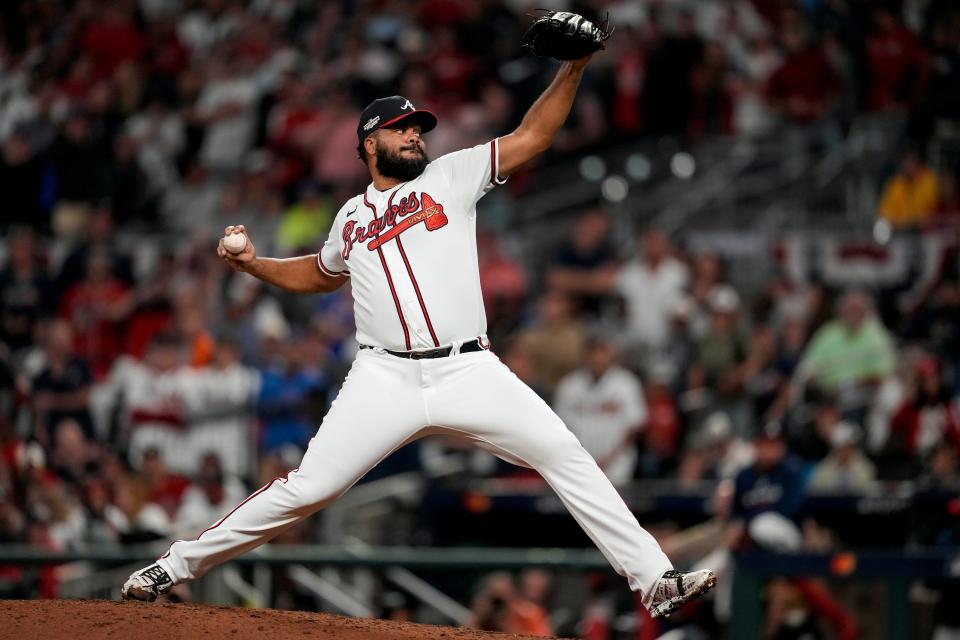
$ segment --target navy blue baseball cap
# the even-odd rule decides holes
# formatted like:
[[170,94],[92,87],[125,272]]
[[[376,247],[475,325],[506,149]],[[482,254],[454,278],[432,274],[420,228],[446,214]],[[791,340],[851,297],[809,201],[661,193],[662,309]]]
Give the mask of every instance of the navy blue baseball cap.
[[391,96],[375,100],[364,108],[360,115],[357,131],[358,141],[362,142],[365,138],[378,129],[389,126],[407,118],[414,119],[421,127],[421,131],[425,133],[435,128],[438,121],[436,116],[431,111],[422,109],[417,110],[409,100],[401,96]]

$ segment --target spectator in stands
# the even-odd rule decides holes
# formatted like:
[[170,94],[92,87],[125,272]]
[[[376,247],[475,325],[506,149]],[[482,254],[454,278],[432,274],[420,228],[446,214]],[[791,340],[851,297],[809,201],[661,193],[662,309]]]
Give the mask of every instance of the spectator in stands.
[[683,435],[681,409],[671,387],[671,382],[674,376],[668,365],[654,364],[650,369],[646,379],[648,418],[641,436],[640,458],[637,473],[642,478],[660,478],[668,476],[677,464],[680,441]]
[[[696,355],[697,344],[694,327],[696,320],[697,309],[693,300],[690,296],[681,296],[675,302],[670,314],[670,325],[668,337],[655,362],[650,364],[654,367],[659,367],[662,373],[668,377],[667,383],[674,392],[679,393],[685,389],[689,369]],[[650,373],[651,366],[643,373]]]
[[146,108],[130,117],[124,128],[125,133],[137,146],[137,161],[149,180],[149,193],[160,194],[180,184],[176,168],[176,162],[186,143],[186,134],[183,120],[179,113],[171,108],[165,99],[156,97],[151,99]]
[[703,42],[695,32],[694,15],[685,7],[678,12],[675,30],[655,42],[649,53],[645,83],[642,99],[644,118],[648,132],[655,135],[672,134],[684,134],[690,119],[692,104],[691,74],[695,66],[701,61],[703,54]]
[[506,573],[495,573],[486,577],[472,604],[467,627],[483,630],[534,635],[553,635],[548,615],[541,605],[518,593],[512,576]]
[[866,109],[873,112],[894,110],[902,111],[916,103],[927,76],[924,55],[914,35],[899,19],[891,6],[881,4],[872,7],[872,27],[866,39],[867,81]]
[[165,228],[176,231],[182,231],[208,226],[215,220],[217,208],[220,198],[222,186],[212,180],[209,171],[202,163],[192,162],[186,170],[184,178],[165,194],[162,210]]
[[817,388],[830,393],[839,393],[842,407],[845,411],[865,408],[873,388],[883,379],[894,372],[895,356],[892,336],[876,317],[870,296],[862,290],[852,290],[845,293],[839,302],[836,317],[818,330],[811,338],[798,369],[801,380],[812,384]]
[[[926,548],[955,549],[960,543],[960,523],[956,515],[960,490],[960,456],[952,443],[942,442],[936,445],[928,457],[926,468],[917,482],[918,491],[914,497],[914,511],[910,529],[910,543]],[[939,598],[933,610],[934,631],[933,638],[951,638],[960,628],[960,617],[956,605],[960,592],[955,580],[929,581],[928,586],[938,590]]]
[[697,342],[693,361],[688,371],[687,389],[692,390],[702,389],[709,392],[712,406],[729,412],[740,423],[745,423],[743,387],[743,366],[746,359],[746,347],[738,323],[740,300],[735,290],[730,285],[717,285],[706,295],[710,316],[706,332]]
[[86,274],[83,280],[74,285],[60,301],[59,316],[73,326],[76,350],[77,355],[89,363],[95,379],[99,380],[105,377],[113,361],[121,352],[122,346],[120,326],[132,310],[134,299],[129,287],[118,279],[112,271],[110,252],[104,247],[98,247],[91,251],[87,262]]
[[149,501],[142,486],[138,480],[128,475],[124,474],[112,482],[109,487],[110,501],[104,512],[106,520],[114,531],[117,538],[122,544],[140,544],[167,538],[171,533],[171,521],[162,507]]
[[107,180],[108,198],[115,216],[120,220],[146,225],[156,220],[156,202],[151,193],[149,177],[142,168],[138,159],[138,148],[131,136],[119,135],[114,139],[112,170]]
[[640,238],[640,256],[625,265],[616,277],[615,289],[624,299],[626,306],[626,331],[631,347],[636,346],[652,354],[665,346],[669,333],[671,313],[688,283],[688,271],[686,266],[672,255],[672,249],[667,235],[659,229],[647,229]]
[[736,475],[732,509],[733,532],[730,539],[739,541],[744,532],[743,523],[748,524],[757,515],[772,511],[790,519],[797,518],[805,489],[806,475],[800,462],[789,453],[781,424],[771,422],[758,431],[754,440],[756,459],[754,464],[742,470]]
[[[824,637],[823,626],[828,624],[837,640],[856,640],[860,635],[855,616],[837,600],[823,580],[807,577],[789,578],[773,577],[766,586],[764,593],[767,605],[761,637],[775,639]],[[803,551],[822,552],[826,550],[813,548],[815,542],[807,532],[801,533],[794,523],[778,514],[768,512],[756,517],[750,527],[750,536],[756,545],[767,551],[793,553]]]
[[569,236],[554,255],[547,277],[548,286],[569,294],[579,312],[593,318],[601,315],[603,302],[607,299],[606,292],[607,284],[615,273],[614,254],[609,235],[611,222],[609,212],[597,207],[580,216],[572,228]]
[[824,459],[830,452],[832,448],[832,440],[834,432],[843,421],[843,409],[836,394],[818,392],[809,394],[808,398],[812,416],[812,424],[801,429],[799,433],[794,432],[791,444],[793,452],[805,460],[816,461]]
[[124,285],[132,286],[136,284],[133,269],[133,261],[128,249],[118,237],[118,229],[111,210],[102,206],[94,211],[79,241],[72,245],[60,264],[55,281],[56,289],[61,298],[76,284],[82,281],[87,274],[87,266],[93,253],[102,252],[108,255],[111,271],[114,277]]
[[94,14],[96,16],[83,33],[81,37],[82,49],[92,58],[95,74],[100,77],[108,77],[123,63],[138,59],[142,54],[146,46],[145,38],[136,25],[134,15],[136,5],[120,3],[108,5],[102,13]]
[[529,355],[532,361],[534,378],[541,381],[552,394],[561,378],[578,367],[581,362],[585,348],[586,336],[582,321],[574,315],[569,295],[553,290],[548,290],[537,303],[538,314],[532,325],[521,331],[517,339]]
[[0,272],[0,341],[7,349],[14,351],[30,346],[33,340],[35,326],[39,318],[48,314],[55,303],[52,284],[41,263],[34,234],[30,230],[22,228],[9,235],[10,249],[8,265]]
[[92,207],[108,195],[107,191],[110,165],[109,158],[109,146],[98,129],[84,110],[76,108],[67,117],[60,137],[54,143],[50,151],[52,165],[56,173],[57,187],[57,202],[53,212],[52,225],[57,235],[72,238],[82,234],[92,212]]
[[261,448],[268,451],[290,443],[303,448],[315,431],[319,422],[311,412],[311,405],[319,403],[324,407],[328,382],[319,362],[309,362],[303,357],[300,344],[295,340],[281,342],[273,341],[270,363],[260,371],[262,381],[257,402],[258,412],[264,424],[260,440]]
[[184,493],[181,505],[173,521],[174,536],[181,538],[194,538],[213,523],[224,516],[246,497],[246,491],[238,479],[225,475],[219,456],[211,452],[203,455],[193,484]]
[[762,421],[775,401],[784,382],[789,379],[789,374],[784,374],[778,360],[776,333],[768,324],[758,324],[754,326],[747,350],[747,354],[741,373],[745,392],[750,406],[747,417],[750,421]]
[[733,50],[733,62],[736,75],[730,81],[733,104],[733,130],[740,135],[752,138],[766,135],[773,129],[774,119],[770,107],[765,99],[764,92],[770,76],[781,64],[782,58],[769,33],[760,32],[753,36],[746,47]]
[[704,136],[716,136],[728,134],[733,131],[732,114],[733,104],[729,84],[727,55],[722,45],[714,40],[704,43],[702,59],[692,68],[690,81],[692,93],[691,119],[687,128],[694,141]]
[[516,330],[523,308],[528,287],[527,276],[521,264],[507,253],[500,238],[492,231],[478,230],[477,235],[479,274],[484,305],[487,316],[488,332],[492,342],[497,342],[500,337],[505,338]]
[[[107,407],[105,416],[118,410],[130,464],[139,469],[144,451],[159,449],[166,460],[178,470],[182,470],[187,461],[182,450],[182,435],[186,425],[183,388],[187,378],[180,375],[184,357],[181,344],[173,334],[161,333],[152,338],[141,362],[128,357],[118,358],[101,389],[100,399]],[[107,432],[108,428],[105,424],[100,431]]]
[[290,72],[282,78],[275,96],[277,102],[271,107],[267,120],[267,132],[269,147],[276,157],[280,184],[285,188],[291,187],[310,173],[312,149],[320,142],[316,139],[321,122],[320,112],[316,105],[316,83],[308,79],[303,79]]
[[727,414],[717,411],[709,416],[700,429],[697,444],[702,448],[705,459],[705,477],[723,480],[732,480],[745,468],[753,464],[755,460],[755,449],[751,442],[736,435],[733,423]]
[[238,169],[253,141],[257,101],[259,97],[259,88],[250,63],[241,59],[231,58],[223,52],[209,59],[205,66],[206,77],[194,111],[195,123],[206,128],[200,157],[205,166],[213,172],[224,173]]
[[307,182],[301,187],[299,199],[283,215],[276,233],[276,242],[278,250],[286,252],[317,246],[325,240],[335,213],[331,200],[321,192],[320,185],[315,182]]
[[815,146],[830,149],[839,141],[839,132],[832,114],[838,94],[839,86],[838,76],[819,45],[814,42],[806,24],[802,22],[793,22],[784,26],[780,36],[786,52],[783,63],[772,73],[767,86],[766,95],[772,109],[781,116],[784,127],[785,160],[784,168],[790,176],[802,170],[806,161],[804,157]]
[[695,305],[695,311],[704,317],[695,319],[693,327],[696,334],[700,336],[706,331],[708,322],[707,316],[709,312],[709,302],[708,297],[717,286],[726,284],[725,267],[720,257],[715,252],[705,251],[696,254],[692,261],[692,275],[689,290],[691,302]]
[[622,484],[632,479],[637,460],[636,442],[648,418],[642,385],[636,375],[617,364],[618,352],[608,331],[598,331],[588,341],[584,366],[562,378],[557,386],[553,407],[560,417],[615,485]]
[[907,323],[902,336],[907,340],[922,344],[931,353],[935,353],[942,361],[946,374],[954,383],[953,394],[959,396],[960,384],[960,326],[955,320],[960,314],[960,284],[953,277],[947,277],[930,288],[929,295],[921,299],[907,319]]
[[861,435],[858,427],[848,422],[841,422],[834,426],[830,439],[831,453],[814,467],[809,484],[809,489],[817,492],[856,493],[869,489],[877,479],[874,465],[866,456],[860,448]]
[[906,400],[892,418],[889,447],[903,455],[912,458],[915,464],[924,459],[941,443],[951,444],[960,454],[960,419],[949,390],[944,383],[941,362],[933,356],[926,356],[917,363],[913,387],[908,392]]
[[71,418],[64,418],[56,423],[52,433],[50,452],[51,467],[63,480],[73,486],[81,486],[97,472],[97,448],[88,438],[83,428],[77,421]]
[[45,230],[50,225],[42,209],[42,192],[44,169],[44,162],[37,150],[32,148],[26,134],[15,130],[9,137],[0,140],[0,190],[4,195],[4,214],[0,220],[0,229],[8,229],[13,225],[26,225],[37,230]]
[[60,319],[50,321],[46,332],[45,357],[45,367],[31,383],[32,395],[36,424],[34,435],[41,444],[49,446],[53,444],[54,429],[57,424],[66,419],[75,421],[87,437],[93,437],[93,427],[89,409],[89,399],[93,378],[87,362],[75,353],[73,332],[69,323]]
[[152,448],[144,452],[141,464],[140,476],[149,502],[159,505],[172,521],[179,509],[185,492],[190,484],[188,479],[181,475],[170,472],[160,450]]
[[939,180],[936,174],[924,164],[920,155],[915,150],[908,150],[903,156],[897,173],[889,179],[884,187],[878,207],[879,215],[897,229],[913,229],[925,227],[931,220],[939,205]]

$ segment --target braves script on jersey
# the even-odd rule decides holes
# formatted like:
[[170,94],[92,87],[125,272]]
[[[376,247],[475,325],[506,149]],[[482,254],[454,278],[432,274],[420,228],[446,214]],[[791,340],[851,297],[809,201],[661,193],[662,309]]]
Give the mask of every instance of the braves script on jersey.
[[364,193],[349,200],[338,212],[328,239],[318,255],[319,268],[331,275],[350,274],[359,343],[395,350],[411,350],[433,348],[483,336],[487,328],[479,280],[475,232],[476,202],[497,183],[497,140],[444,156],[430,163],[418,178],[381,192],[369,185]]

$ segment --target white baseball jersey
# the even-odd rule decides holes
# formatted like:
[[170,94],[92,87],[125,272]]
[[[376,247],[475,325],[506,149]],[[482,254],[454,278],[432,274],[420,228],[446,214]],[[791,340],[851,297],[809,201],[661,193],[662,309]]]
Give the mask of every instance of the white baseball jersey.
[[599,380],[594,380],[589,371],[583,368],[573,372],[561,380],[557,389],[554,408],[557,413],[595,460],[606,460],[605,472],[615,485],[630,481],[637,458],[636,447],[624,445],[627,435],[641,428],[647,419],[647,409],[640,380],[628,370],[615,366],[606,371]]
[[359,344],[401,351],[428,349],[482,337],[486,331],[486,320],[480,286],[475,233],[476,203],[491,187],[504,181],[497,178],[498,140],[446,155],[429,163],[421,176],[382,192],[369,185],[364,193],[350,199],[337,213],[328,239],[318,254],[318,265],[327,275],[350,275]]
[[98,386],[95,401],[103,415],[103,407],[111,407],[122,398],[123,417],[130,429],[129,458],[134,468],[140,468],[143,452],[153,448],[158,449],[172,471],[189,475],[195,471],[203,454],[212,451],[219,453],[225,472],[244,476],[250,469],[250,448],[253,417],[250,408],[260,388],[260,376],[255,370],[241,365],[235,365],[225,369],[181,367],[171,371],[159,372],[130,357],[121,357],[113,365],[109,378]]

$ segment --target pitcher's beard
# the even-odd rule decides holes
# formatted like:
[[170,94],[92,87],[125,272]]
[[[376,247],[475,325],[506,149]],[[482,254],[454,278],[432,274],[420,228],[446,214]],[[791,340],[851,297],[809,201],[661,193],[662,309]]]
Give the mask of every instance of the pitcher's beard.
[[404,182],[410,181],[421,175],[429,161],[428,157],[425,152],[421,152],[419,157],[414,159],[403,158],[400,154],[402,152],[391,153],[385,149],[378,148],[376,154],[376,166],[379,173],[385,177],[394,178]]

